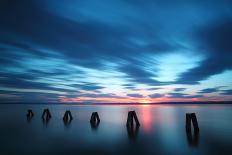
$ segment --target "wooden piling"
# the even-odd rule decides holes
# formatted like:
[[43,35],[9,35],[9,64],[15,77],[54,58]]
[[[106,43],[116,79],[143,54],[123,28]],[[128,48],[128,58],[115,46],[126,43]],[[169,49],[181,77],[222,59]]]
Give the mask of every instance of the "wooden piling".
[[28,109],[28,112],[26,116],[28,117],[26,118],[32,118],[34,115],[33,111],[30,109]]
[[48,120],[52,117],[50,112],[49,109],[44,109],[42,116],[43,121],[44,120]]
[[127,122],[127,126],[133,126],[133,123],[135,119],[136,126],[140,126],[140,124],[137,116],[135,111],[129,111],[128,113]]
[[98,113],[97,112],[93,112],[90,119],[90,123],[93,124],[100,123],[100,119]]
[[199,132],[199,128],[197,118],[195,113],[192,113],[191,116],[194,129],[195,132]]
[[194,130],[194,132],[199,132],[199,128],[197,118],[195,113],[186,113],[186,130],[187,132],[191,132],[191,122],[192,122]]
[[188,114],[187,112],[186,117],[186,130],[187,132],[191,132],[191,114]]
[[73,118],[71,112],[72,111],[67,110],[64,115],[63,118],[64,121],[71,121]]

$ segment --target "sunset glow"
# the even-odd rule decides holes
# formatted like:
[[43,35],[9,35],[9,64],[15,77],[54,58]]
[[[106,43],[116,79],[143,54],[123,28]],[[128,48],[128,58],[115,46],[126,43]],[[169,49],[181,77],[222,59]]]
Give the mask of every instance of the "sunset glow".
[[171,1],[167,4],[163,1],[124,1],[104,0],[100,2],[88,0],[80,1],[73,0],[69,2],[50,0],[36,0],[23,3],[17,2],[11,3],[2,1],[0,7],[0,54],[0,102],[5,103],[82,103],[144,103],[203,101],[232,101],[232,95],[232,45],[232,15],[230,5],[225,2],[215,3],[197,2],[175,2]]

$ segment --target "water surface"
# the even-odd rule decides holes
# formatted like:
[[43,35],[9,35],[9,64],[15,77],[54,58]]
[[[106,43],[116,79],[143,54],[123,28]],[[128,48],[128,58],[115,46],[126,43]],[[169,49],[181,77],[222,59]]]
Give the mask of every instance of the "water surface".
[[[107,105],[88,106],[66,105],[26,105],[6,104],[0,106],[0,155],[9,154],[33,154],[37,155],[46,154],[111,154],[119,155],[128,154],[160,154],[158,155],[174,154],[179,155],[194,154],[206,155],[231,154],[232,150],[232,105],[140,105],[135,106],[127,105]],[[192,137],[188,137],[185,130],[185,114],[190,112],[195,112],[197,116],[200,129],[199,135],[192,135]],[[136,130],[128,130],[126,126],[127,114],[129,110],[135,110],[138,116],[141,126]],[[101,120],[100,124],[96,127],[92,127],[89,122],[91,113],[97,111]],[[41,116],[44,108],[49,108],[53,117],[47,122],[42,121]],[[73,117],[72,122],[68,124],[64,123],[62,118],[66,110],[71,110]],[[27,109],[32,109],[35,114],[31,120],[27,120],[26,115]]]

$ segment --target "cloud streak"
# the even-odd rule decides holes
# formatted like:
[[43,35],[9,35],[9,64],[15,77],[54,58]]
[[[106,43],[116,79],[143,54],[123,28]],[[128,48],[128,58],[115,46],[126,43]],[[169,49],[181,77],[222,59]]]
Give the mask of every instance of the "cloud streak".
[[[72,1],[68,3],[53,0],[49,1],[41,0],[30,1],[26,0],[19,1],[15,0],[1,0],[0,5],[0,84],[0,99],[15,101],[30,101],[29,91],[33,91],[32,95],[36,100],[41,98],[53,102],[112,102],[133,102],[132,98],[137,102],[151,98],[154,102],[164,98],[173,99],[181,98],[186,100],[196,98],[210,98],[210,94],[217,95],[219,100],[224,95],[231,96],[229,90],[232,89],[231,80],[222,73],[228,72],[232,76],[232,68],[231,55],[232,47],[230,42],[232,34],[232,13],[225,10],[231,10],[231,2],[224,0],[210,3],[206,1],[197,2],[193,1],[186,2],[179,0],[174,2],[169,0],[165,1],[155,0],[137,1],[125,0],[127,1],[103,0],[100,4],[89,0],[83,1]],[[218,75],[224,75],[216,81],[223,81],[229,91],[224,91],[211,79]]]

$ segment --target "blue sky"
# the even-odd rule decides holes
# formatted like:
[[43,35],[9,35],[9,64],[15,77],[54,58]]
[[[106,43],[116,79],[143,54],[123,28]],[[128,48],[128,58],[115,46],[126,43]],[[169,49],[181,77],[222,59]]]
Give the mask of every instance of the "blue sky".
[[227,101],[232,100],[232,43],[232,3],[228,0],[213,1],[205,0],[174,0],[104,0],[100,1],[88,0],[83,1],[75,0],[66,1],[62,0],[33,0],[1,0],[0,6],[0,102],[27,102],[32,103],[41,102],[45,103],[56,102],[100,103],[105,102],[140,102],[144,103],[151,102],[184,101]]

